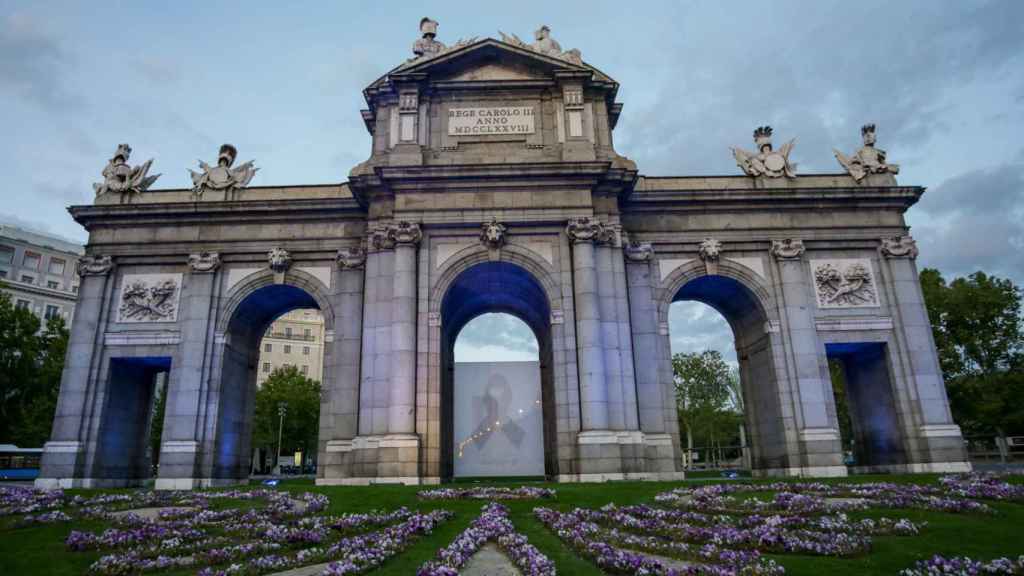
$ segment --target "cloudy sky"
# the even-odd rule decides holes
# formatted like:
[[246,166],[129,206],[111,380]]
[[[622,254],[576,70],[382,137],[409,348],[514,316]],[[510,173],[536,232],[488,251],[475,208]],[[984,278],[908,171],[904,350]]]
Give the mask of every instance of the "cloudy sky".
[[[928,186],[928,194],[907,216],[922,252],[919,263],[956,276],[980,269],[1024,282],[1024,113],[1024,1],[908,1],[596,2],[517,2],[492,9],[481,1],[432,3],[427,14],[422,2],[242,3],[198,2],[0,1],[0,167],[5,178],[0,219],[84,242],[86,236],[63,208],[91,201],[91,185],[119,142],[130,142],[135,163],[153,157],[160,187],[185,187],[197,159],[212,160],[222,141],[237,145],[241,161],[255,158],[260,168],[253,185],[339,182],[368,155],[369,139],[359,115],[362,87],[409,56],[421,16],[440,21],[439,39],[450,43],[461,37],[496,36],[499,29],[527,38],[540,23],[548,23],[564,48],[579,48],[586,60],[618,80],[624,112],[616,131],[616,149],[635,160],[645,175],[738,174],[728,146],[749,146],[752,127],[771,123],[779,140],[798,138],[793,156],[801,173],[838,171],[831,148],[850,152],[859,146],[859,125],[877,122],[879,144],[901,168],[900,183]],[[717,314],[693,307],[672,313],[676,349],[730,346],[726,327]],[[480,330],[479,347],[491,346],[486,337],[501,330]]]

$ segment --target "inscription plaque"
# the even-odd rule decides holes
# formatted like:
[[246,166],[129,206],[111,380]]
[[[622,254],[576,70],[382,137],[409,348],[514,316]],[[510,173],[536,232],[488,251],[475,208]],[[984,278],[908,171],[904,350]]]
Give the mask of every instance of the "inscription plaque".
[[533,107],[508,106],[504,107],[452,108],[448,112],[448,135],[453,136],[482,135],[498,135],[531,134],[535,132],[534,113]]

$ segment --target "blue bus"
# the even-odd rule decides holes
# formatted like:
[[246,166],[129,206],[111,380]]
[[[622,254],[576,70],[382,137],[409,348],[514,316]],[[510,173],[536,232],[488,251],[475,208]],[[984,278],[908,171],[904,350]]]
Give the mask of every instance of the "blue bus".
[[40,460],[43,452],[42,448],[20,448],[11,444],[0,444],[0,480],[33,480],[39,476],[40,468]]

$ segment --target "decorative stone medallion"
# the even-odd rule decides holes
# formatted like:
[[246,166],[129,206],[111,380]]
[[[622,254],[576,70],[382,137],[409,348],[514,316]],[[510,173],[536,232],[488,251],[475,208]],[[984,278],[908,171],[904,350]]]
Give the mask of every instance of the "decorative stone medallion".
[[118,312],[118,322],[125,323],[158,322],[176,322],[182,274],[127,274],[123,277]]
[[611,232],[605,224],[596,218],[588,217],[570,218],[567,227],[566,232],[572,242],[577,243],[587,242],[604,244],[610,242],[612,238]]
[[907,235],[881,239],[880,253],[887,258],[905,258],[914,259],[918,256],[918,251],[915,240],[910,235]]
[[77,265],[77,273],[81,276],[89,276],[106,275],[111,271],[114,265],[112,258],[110,256],[90,255],[86,255],[79,259]]
[[213,273],[220,267],[221,263],[219,253],[215,252],[202,252],[189,255],[189,266],[192,273],[200,274],[205,273]]
[[343,270],[350,269],[356,269],[362,267],[366,259],[366,251],[360,246],[353,246],[345,248],[339,249],[337,253],[336,260],[338,267]]
[[630,241],[624,245],[624,253],[627,261],[634,262],[649,262],[654,257],[654,251],[651,243],[647,242],[638,242]]
[[772,240],[771,245],[771,252],[774,257],[779,260],[799,260],[806,250],[802,240],[796,239],[785,239],[783,240]]
[[875,307],[879,305],[875,278],[873,274],[870,259],[832,259],[828,260],[811,260],[812,277],[818,308],[842,308]]

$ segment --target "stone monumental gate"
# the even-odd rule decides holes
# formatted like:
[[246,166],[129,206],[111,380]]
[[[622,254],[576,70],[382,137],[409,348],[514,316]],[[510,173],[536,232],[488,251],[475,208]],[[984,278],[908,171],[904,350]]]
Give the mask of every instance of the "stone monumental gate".
[[90,235],[52,438],[45,446],[39,486],[119,486],[139,484],[152,474],[146,447],[155,376],[166,372],[167,395],[156,487],[188,488],[241,482],[248,479],[259,341],[272,320],[294,308],[319,308],[326,327],[317,473],[318,484],[434,483],[453,474],[453,344],[462,326],[484,312],[506,312],[521,318],[539,342],[544,471],[555,481],[680,478],[682,473],[668,330],[668,307],[677,300],[698,300],[723,313],[735,335],[755,474],[841,476],[846,474],[828,362],[837,358],[844,366],[859,469],[916,472],[967,470],[961,435],[951,416],[915,266],[917,250],[902,216],[925,190],[898,185],[869,124],[862,131],[864,145],[849,157],[837,152],[842,174],[796,175],[789,157],[793,142],[773,149],[769,126],[755,130],[756,151],[732,150],[743,174],[707,177],[645,177],[612,144],[621,109],[614,80],[556,43],[545,26],[529,44],[514,36],[444,45],[435,38],[437,23],[424,18],[414,56],[365,88],[364,124],[372,137],[372,151],[343,184],[250,187],[254,163],[235,164],[236,148],[223,145],[215,167],[201,162],[192,189],[150,190],[149,162],[133,167],[123,144],[105,168],[94,204],[69,209]]

